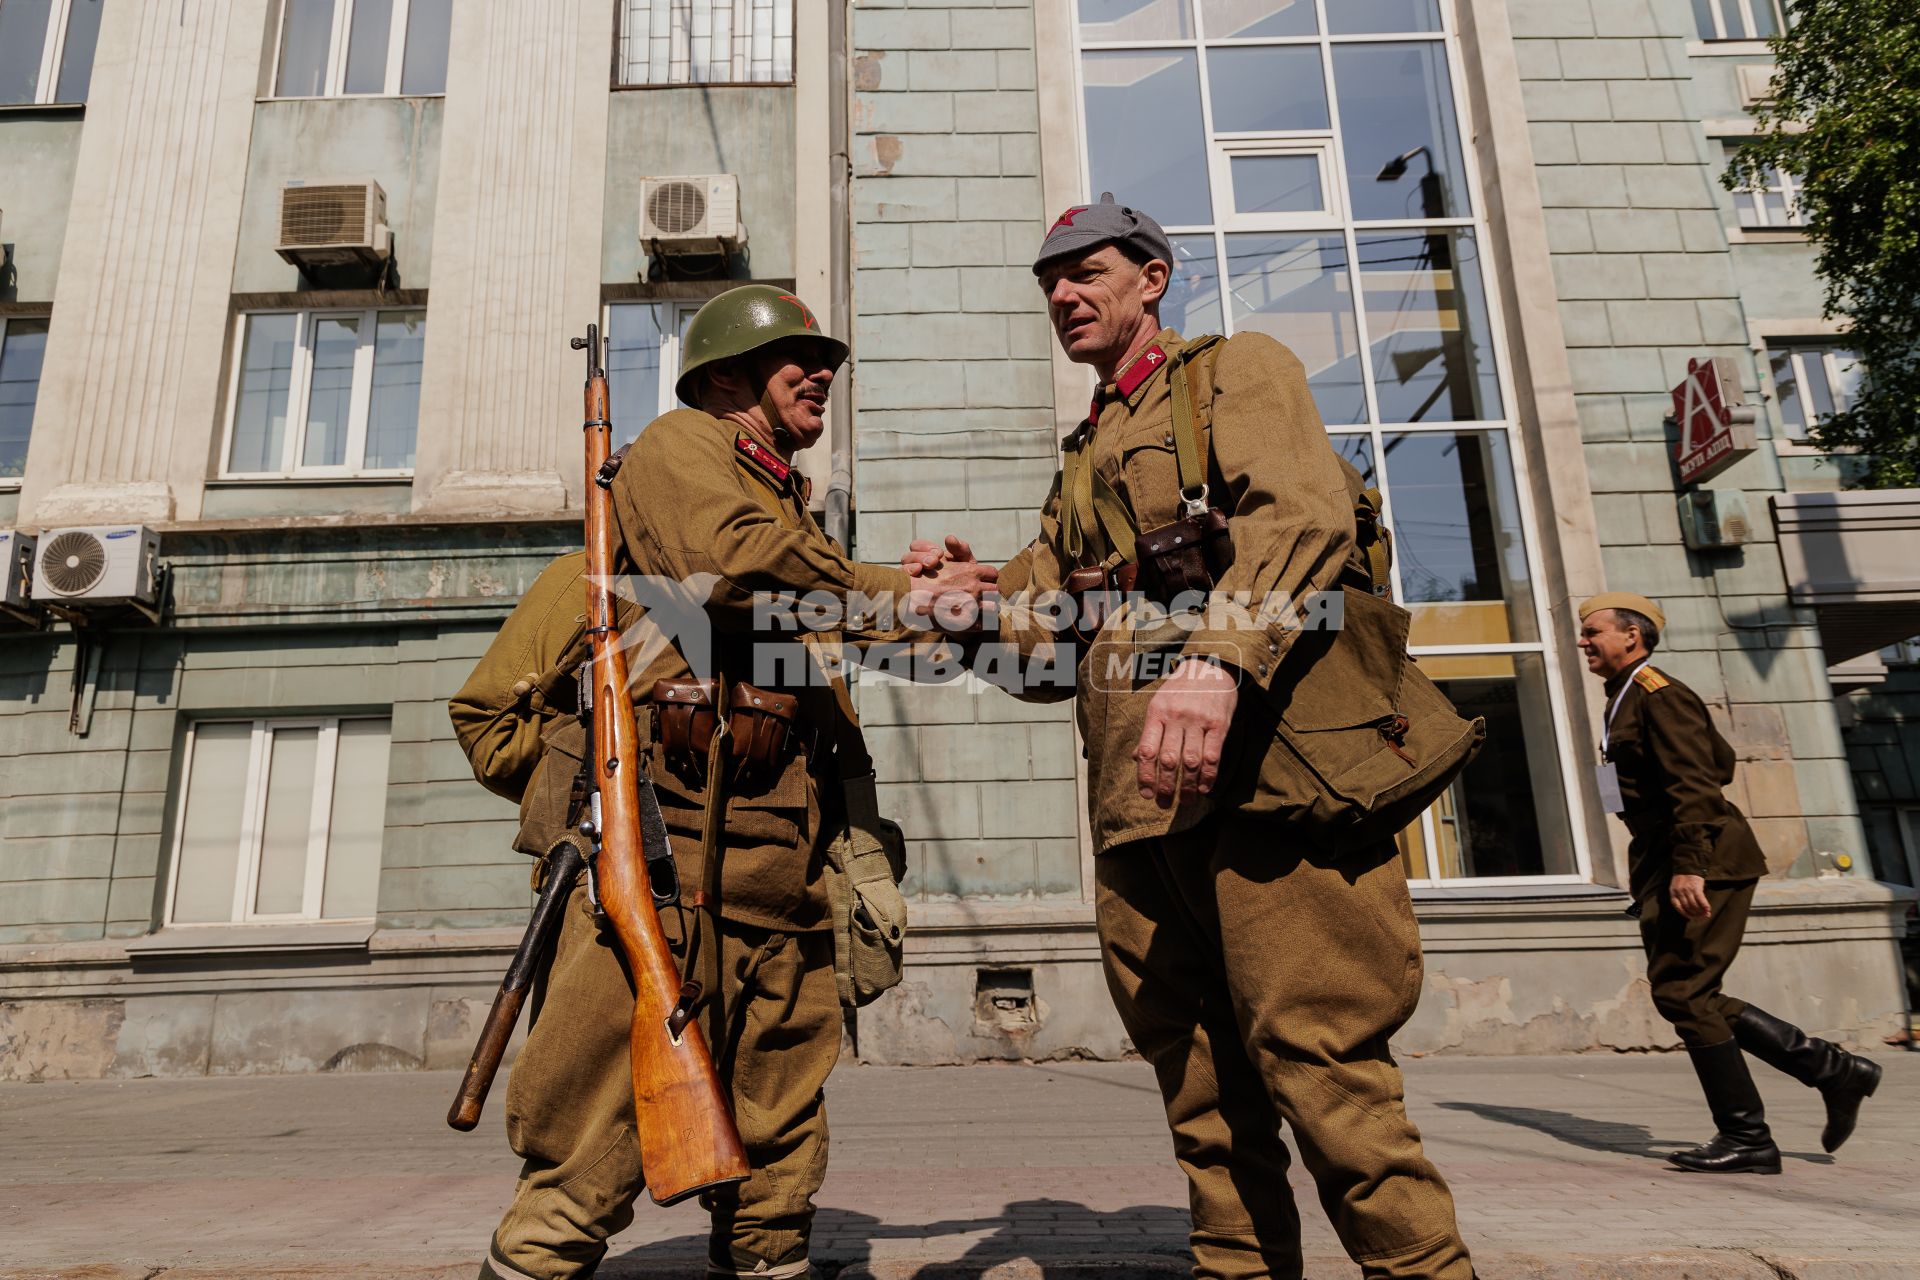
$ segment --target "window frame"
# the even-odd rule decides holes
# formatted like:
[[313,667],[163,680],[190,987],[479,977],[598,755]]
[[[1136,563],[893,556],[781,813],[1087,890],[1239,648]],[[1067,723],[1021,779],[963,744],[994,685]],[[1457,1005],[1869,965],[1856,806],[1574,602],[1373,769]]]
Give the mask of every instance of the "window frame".
[[[0,314],[0,361],[4,360],[4,350],[11,325],[16,321],[51,322],[51,312],[34,313],[10,313]],[[20,476],[0,476],[0,492],[9,492],[19,489],[24,481],[24,474]],[[36,395],[35,418],[29,420],[29,448],[38,410],[37,399],[40,383],[44,378],[44,356],[41,380],[36,382]]]
[[[655,326],[661,337],[658,359],[659,381],[656,417],[682,406],[674,389],[681,370],[681,335],[686,323],[710,298],[628,298],[603,301],[601,313],[601,331],[611,337],[614,333],[614,309],[619,307],[646,306],[656,308],[665,322]],[[616,433],[622,425],[615,422]],[[635,436],[645,424],[635,430]]]
[[[427,309],[424,304],[406,306],[263,308],[235,312],[226,408],[216,480],[296,481],[315,479],[380,479],[412,477],[416,468],[370,468],[353,463],[356,457],[364,463],[367,425],[373,386],[373,363],[378,321],[381,312],[420,312],[424,324]],[[288,431],[283,443],[282,468],[268,471],[236,471],[231,468],[231,452],[238,408],[248,323],[254,316],[291,315],[298,317],[293,362],[290,367],[287,409]],[[346,453],[347,461],[337,466],[303,466],[299,460],[304,451],[313,367],[312,335],[318,320],[354,316],[360,324],[354,364]],[[419,423],[416,416],[416,449]]]
[[[1744,231],[1804,231],[1808,224],[1798,200],[1800,185],[1794,174],[1767,165],[1767,170],[1780,184],[1737,188],[1731,191],[1737,226]],[[1766,203],[1757,197],[1766,194],[1778,194],[1786,207],[1785,221],[1778,223],[1766,220],[1769,212]],[[1743,144],[1741,139],[1723,139],[1723,148],[1729,160]],[[1756,215],[1760,220],[1751,220]]]
[[[1698,38],[1709,43],[1764,41],[1770,37],[1755,32],[1754,7],[1758,5],[1768,6],[1780,33],[1789,30],[1788,16],[1779,0],[1705,0],[1715,29],[1713,34],[1699,33]],[[1745,32],[1738,34],[1729,34],[1726,30],[1726,9],[1729,5],[1737,7]]]
[[[373,720],[388,723],[391,747],[391,717],[377,714],[287,717],[213,717],[189,722],[182,752],[161,924],[164,929],[221,929],[241,925],[328,924],[372,922],[373,916],[327,917],[322,914],[340,724],[347,721]],[[236,866],[231,918],[223,921],[178,922],[174,919],[175,903],[181,884],[181,862],[194,753],[201,728],[219,724],[251,724],[247,779],[241,808],[240,851]],[[328,814],[328,822],[310,829],[303,882],[302,909],[297,913],[255,913],[251,907],[257,895],[273,736],[278,730],[318,729],[311,811]]]
[[400,87],[404,69],[408,22],[412,0],[392,0],[383,89],[376,93],[349,93],[344,90],[353,12],[360,0],[335,0],[323,93],[312,95],[283,94],[279,82],[286,32],[288,0],[280,0],[275,17],[275,37],[271,46],[271,91],[267,96],[268,100],[311,101],[341,98],[365,99],[399,97],[433,98],[445,96],[445,89],[432,93],[403,94]]
[[[1774,359],[1784,353],[1792,365],[1798,387],[1807,385],[1807,359],[1817,354],[1829,398],[1839,413],[1851,407],[1851,398],[1843,392],[1837,358],[1843,354],[1851,357],[1854,364],[1860,363],[1859,353],[1846,345],[1844,334],[1827,341],[1819,337],[1780,335],[1763,339],[1762,363],[1767,394],[1773,405],[1773,419],[1781,438],[1798,446],[1813,446],[1810,434],[1811,421],[1795,425],[1785,420],[1783,402],[1774,372]],[[1803,391],[1800,397],[1804,409],[1809,403]]]
[[[624,78],[632,60],[627,57],[627,24],[631,0],[615,0],[615,24],[610,73],[611,89],[615,91],[636,91],[697,88],[769,88],[792,87],[797,84],[799,72],[797,62],[799,11],[799,0],[775,0],[776,9],[783,8],[788,16],[788,41],[787,74],[784,78],[763,80],[687,80],[633,81]],[[706,0],[707,3],[731,3],[731,0]]]
[[62,100],[57,97],[59,74],[67,40],[69,23],[76,0],[50,0],[47,31],[44,36],[35,97],[29,102],[0,104],[0,110],[23,110],[46,107],[85,107],[86,99]]
[[[1535,786],[1559,785],[1564,804],[1573,871],[1531,875],[1444,877],[1435,874],[1440,849],[1438,802],[1419,818],[1426,875],[1409,875],[1409,885],[1418,888],[1584,885],[1596,880],[1581,799],[1585,789],[1576,761],[1583,758],[1569,735],[1570,695],[1556,654],[1565,637],[1550,608],[1540,527],[1518,415],[1518,400],[1495,264],[1486,252],[1475,254],[1485,306],[1485,342],[1495,361],[1502,416],[1492,419],[1402,423],[1384,421],[1380,414],[1360,239],[1401,230],[1436,234],[1465,229],[1478,247],[1491,244],[1484,184],[1472,140],[1473,119],[1461,41],[1452,6],[1441,4],[1439,29],[1428,32],[1333,34],[1328,27],[1327,8],[1337,0],[1316,0],[1317,32],[1306,36],[1208,38],[1204,12],[1198,4],[1191,6],[1191,34],[1182,38],[1089,42],[1076,18],[1069,20],[1081,200],[1094,191],[1086,111],[1085,54],[1090,51],[1192,49],[1196,56],[1201,125],[1214,188],[1212,223],[1167,225],[1169,237],[1212,237],[1222,332],[1233,333],[1228,235],[1261,228],[1238,225],[1220,200],[1231,200],[1231,187],[1219,187],[1223,170],[1213,159],[1223,146],[1251,137],[1329,138],[1329,212],[1282,228],[1289,233],[1318,233],[1342,239],[1353,296],[1352,322],[1363,381],[1367,422],[1327,427],[1330,437],[1368,436],[1383,500],[1382,521],[1393,527],[1393,489],[1387,478],[1387,438],[1413,432],[1504,434],[1516,497],[1536,640],[1486,644],[1410,645],[1412,656],[1539,655],[1551,715],[1530,758],[1540,769]],[[1338,45],[1420,43],[1435,43],[1443,53],[1460,149],[1459,177],[1468,212],[1459,216],[1358,219],[1349,207],[1347,161],[1332,54]],[[1330,127],[1288,135],[1250,135],[1214,129],[1208,49],[1284,45],[1319,47]],[[1405,600],[1400,557],[1391,568],[1394,599]],[[1524,678],[1516,661],[1515,685]]]

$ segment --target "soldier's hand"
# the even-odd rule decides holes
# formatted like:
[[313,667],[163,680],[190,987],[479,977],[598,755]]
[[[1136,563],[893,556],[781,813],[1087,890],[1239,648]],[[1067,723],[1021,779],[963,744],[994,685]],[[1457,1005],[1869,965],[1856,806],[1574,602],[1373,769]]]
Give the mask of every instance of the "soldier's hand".
[[1135,751],[1138,784],[1142,797],[1155,800],[1163,809],[1175,803],[1188,804],[1211,792],[1217,779],[1224,744],[1238,698],[1237,684],[1230,672],[1211,662],[1191,660],[1182,663],[1150,699],[1141,739]]
[[1670,899],[1674,907],[1687,919],[1705,919],[1711,916],[1711,907],[1706,895],[1704,878],[1696,875],[1676,875],[1671,878],[1669,888]]
[[900,565],[910,578],[931,577],[945,560],[946,555],[940,546],[928,540],[914,540],[900,558]]
[[[964,633],[980,626],[982,603],[993,598],[998,571],[996,567],[975,561],[965,543],[955,538],[948,538],[949,552],[930,575],[923,574],[916,578],[917,585],[909,597],[907,611],[912,616],[929,620],[943,631]],[[954,558],[950,549],[956,544],[965,552],[965,558]]]

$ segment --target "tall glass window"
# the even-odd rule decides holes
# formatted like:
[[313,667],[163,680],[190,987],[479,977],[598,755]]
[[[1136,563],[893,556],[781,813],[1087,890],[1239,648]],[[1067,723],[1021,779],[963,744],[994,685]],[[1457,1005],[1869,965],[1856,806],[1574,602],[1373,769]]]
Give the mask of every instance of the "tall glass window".
[[1438,0],[1076,0],[1089,199],[1106,190],[1165,224],[1178,261],[1161,319],[1186,334],[1260,330],[1298,355],[1336,448],[1385,492],[1387,520],[1396,533],[1395,598],[1413,611],[1413,651],[1466,714],[1488,718],[1490,744],[1445,798],[1400,838],[1409,874],[1417,880],[1585,875],[1566,804],[1569,780],[1556,666],[1548,658],[1504,367],[1484,263],[1484,216],[1461,126],[1456,49]]
[[0,105],[57,105],[80,104],[86,102],[104,0],[0,0]]
[[444,94],[453,0],[283,0],[274,93],[280,97],[387,96],[428,96]]
[[610,404],[616,446],[636,437],[654,418],[680,406],[674,387],[680,371],[681,338],[701,303],[695,301],[613,303],[606,306],[604,324],[608,343],[607,358]]
[[790,83],[793,79],[794,0],[620,0],[618,11],[620,26],[615,84],[624,87],[701,83]]
[[0,484],[17,481],[23,476],[43,365],[49,322],[46,317],[0,318]]

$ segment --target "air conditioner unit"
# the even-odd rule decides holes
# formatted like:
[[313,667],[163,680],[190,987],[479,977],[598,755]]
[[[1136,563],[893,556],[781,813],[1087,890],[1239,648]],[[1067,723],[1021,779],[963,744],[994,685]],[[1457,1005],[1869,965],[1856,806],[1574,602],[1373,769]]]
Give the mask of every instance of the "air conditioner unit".
[[142,605],[150,608],[158,604],[159,574],[158,535],[143,525],[50,529],[40,534],[31,585],[31,598],[44,604],[71,606]]
[[730,174],[645,178],[641,182],[639,236],[643,249],[650,254],[706,254],[734,252],[746,243],[747,231],[739,216],[738,179]]
[[392,257],[392,233],[386,222],[386,199],[383,189],[374,181],[320,184],[292,181],[282,191],[277,251],[284,260],[303,269],[356,265],[371,269],[382,268]]
[[0,529],[0,571],[5,573],[4,583],[0,583],[0,606],[10,610],[26,610],[31,608],[31,589],[36,541],[35,536],[10,529]]

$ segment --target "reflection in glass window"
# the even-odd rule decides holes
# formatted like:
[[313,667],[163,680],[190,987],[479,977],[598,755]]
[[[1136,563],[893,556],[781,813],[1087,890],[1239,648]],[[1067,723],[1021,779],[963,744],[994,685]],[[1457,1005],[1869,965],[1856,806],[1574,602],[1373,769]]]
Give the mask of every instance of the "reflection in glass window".
[[1471,231],[1415,231],[1357,236],[1379,417],[1385,423],[1493,420],[1502,417],[1501,397],[1492,352],[1486,303]]
[[0,105],[36,105],[77,104],[86,102],[104,0],[0,0]]
[[1196,54],[1192,49],[1090,52],[1084,61],[1089,156],[1096,192],[1111,190],[1119,202],[1147,209],[1165,226],[1206,224],[1212,216]]
[[681,340],[700,303],[695,301],[611,304],[606,308],[607,358],[610,409],[616,446],[635,437],[657,417],[681,405],[673,387],[679,376]]
[[1317,45],[1232,47],[1209,50],[1207,61],[1213,128],[1218,133],[1324,130],[1330,123],[1320,51]]
[[1313,0],[1198,0],[1208,39],[1297,37],[1316,35],[1318,28]]
[[[1753,228],[1782,227],[1805,227],[1806,219],[1799,202],[1798,179],[1769,165],[1764,167],[1755,185],[1740,188],[1732,194],[1741,227]],[[1729,158],[1738,147],[1730,143],[1726,148]]]
[[1495,644],[1538,639],[1516,486],[1504,431],[1436,431],[1387,434],[1384,445],[1401,601],[1415,612],[1412,644]]
[[393,95],[436,95],[444,93],[452,0],[285,0],[282,12],[274,93],[280,97],[311,97]]
[[1330,436],[1335,452],[1354,466],[1360,474],[1365,487],[1370,488],[1378,487],[1379,483],[1375,471],[1371,435],[1355,433],[1349,434],[1337,433]]
[[1769,344],[1769,365],[1783,427],[1790,439],[1807,440],[1809,427],[1827,417],[1851,409],[1864,376],[1864,368],[1855,352],[1838,346],[1814,344]]
[[18,479],[23,475],[43,365],[49,322],[45,317],[22,317],[0,320],[0,479]]
[[1085,38],[1090,41],[1126,41],[1184,39],[1193,36],[1192,21],[1188,0],[1078,0],[1078,19]]
[[1442,880],[1469,877],[1568,875],[1576,873],[1567,810],[1553,746],[1553,714],[1540,653],[1422,656],[1421,665],[1464,716],[1487,719],[1486,744],[1426,815],[1426,821],[1404,833],[1401,844],[1410,877]]
[[1458,126],[1443,47],[1435,41],[1335,44],[1332,56],[1352,212],[1357,219],[1405,221],[1470,215]]
[[412,465],[418,420],[425,312],[418,309],[344,312],[260,312],[241,316],[240,354],[234,371],[226,476],[277,476],[405,472]]
[[1328,0],[1328,19],[1331,32],[1337,35],[1362,34],[1391,34],[1407,32],[1439,32],[1441,26],[1438,0]]
[[1319,157],[1309,154],[1241,154],[1229,158],[1234,211],[1245,214],[1274,213],[1313,213],[1327,208]]
[[1698,37],[1704,40],[1748,40],[1763,39],[1778,34],[1785,26],[1779,0],[1693,0],[1693,9]]
[[1264,331],[1289,348],[1306,366],[1311,390],[1324,422],[1333,425],[1361,423],[1367,419],[1352,288],[1344,239],[1337,235],[1228,235],[1227,262],[1234,329]]
[[1174,271],[1161,304],[1161,322],[1188,337],[1223,332],[1218,271],[1212,236],[1170,236],[1175,256]]

